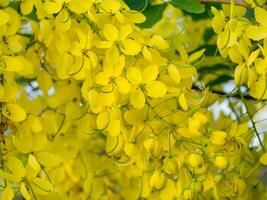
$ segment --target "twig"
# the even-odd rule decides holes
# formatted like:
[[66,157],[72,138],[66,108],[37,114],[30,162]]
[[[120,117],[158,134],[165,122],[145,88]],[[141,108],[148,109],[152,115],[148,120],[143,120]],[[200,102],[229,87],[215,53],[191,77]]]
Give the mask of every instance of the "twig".
[[260,145],[264,152],[265,152],[265,149],[263,144],[260,138],[259,133],[256,127],[255,123],[253,119],[253,116],[250,112],[248,107],[246,103],[243,95],[239,87],[239,93],[245,107],[248,115],[251,122],[256,135]]
[[[229,94],[223,91],[213,89],[209,88],[209,92],[210,91],[214,94],[216,94],[223,97],[232,97],[234,98],[241,99],[241,97],[239,93],[235,93],[230,96],[227,95]],[[243,98],[247,100],[255,100],[253,101],[259,100],[249,95],[243,95]],[[202,91],[203,91],[202,89],[194,85],[192,88],[193,90]]]
[[[231,0],[200,0],[201,3],[215,3],[226,4],[230,4]],[[237,5],[248,8],[252,8],[250,4],[247,3],[243,0],[235,0],[235,5]],[[267,5],[262,5],[264,6],[260,6],[263,7],[265,9],[267,9]]]

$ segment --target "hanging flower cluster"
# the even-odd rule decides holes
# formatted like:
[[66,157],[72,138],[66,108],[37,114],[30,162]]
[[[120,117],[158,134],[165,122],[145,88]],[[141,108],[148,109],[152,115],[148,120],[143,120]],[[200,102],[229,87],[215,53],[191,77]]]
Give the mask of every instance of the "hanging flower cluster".
[[[170,200],[179,199],[265,199],[265,185],[261,180],[262,164],[267,164],[265,154],[261,157],[263,150],[250,147],[254,134],[247,121],[237,122],[222,114],[216,121],[208,107],[220,98],[208,89],[198,90],[193,85],[198,78],[195,66],[203,57],[205,49],[201,49],[192,53],[188,53],[186,43],[181,40],[174,43],[157,33],[156,29],[141,29],[138,25],[147,20],[141,12],[131,10],[122,0],[28,0],[18,1],[0,0],[0,131],[0,177],[1,199],[8,200],[15,198],[48,200],[73,199],[92,200],[127,199]],[[260,99],[267,99],[265,59],[267,43],[266,24],[267,12],[258,6],[255,10],[256,22],[245,20],[241,11],[229,17],[220,10],[212,9],[214,16],[212,23],[214,30],[218,35],[218,48],[223,57],[228,57],[238,65],[235,70],[235,80],[237,84],[247,84],[253,97]],[[254,45],[253,41],[264,41]],[[175,16],[175,12],[170,8],[170,12]]]

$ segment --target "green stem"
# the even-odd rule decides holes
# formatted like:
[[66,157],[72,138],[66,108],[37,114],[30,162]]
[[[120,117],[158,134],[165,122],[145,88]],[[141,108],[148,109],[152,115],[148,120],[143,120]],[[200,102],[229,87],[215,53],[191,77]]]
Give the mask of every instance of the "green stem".
[[258,130],[257,130],[255,122],[254,122],[252,114],[250,112],[246,103],[243,95],[239,87],[238,89],[239,93],[242,100],[246,109],[247,113],[252,124],[254,130],[259,142],[261,147],[262,147],[263,151],[265,151],[264,145],[263,144],[260,138]]

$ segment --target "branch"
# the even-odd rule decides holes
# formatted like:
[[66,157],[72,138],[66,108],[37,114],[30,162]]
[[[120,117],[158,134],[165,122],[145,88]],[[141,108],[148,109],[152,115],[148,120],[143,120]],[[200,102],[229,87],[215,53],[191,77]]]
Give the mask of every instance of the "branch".
[[[215,3],[226,4],[230,4],[231,0],[200,0],[201,3]],[[250,4],[247,3],[243,0],[235,0],[235,5],[238,5],[244,7],[252,9],[250,8],[252,8]],[[265,5],[261,6],[265,9],[267,9],[267,5]]]
[[[238,99],[241,99],[241,97],[239,93],[235,93],[229,96],[229,94],[223,91],[217,90],[210,88],[209,87],[209,91],[222,97],[230,97]],[[243,98],[246,100],[252,100],[257,101],[259,100],[249,95],[243,95]],[[194,85],[192,87],[193,90],[202,91],[203,91],[202,89]]]

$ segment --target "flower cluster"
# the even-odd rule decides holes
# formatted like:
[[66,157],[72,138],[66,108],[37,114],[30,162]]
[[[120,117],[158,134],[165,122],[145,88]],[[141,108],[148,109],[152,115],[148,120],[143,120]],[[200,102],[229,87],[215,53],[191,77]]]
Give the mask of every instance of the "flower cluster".
[[[265,186],[258,177],[262,166],[259,162],[262,151],[249,147],[254,134],[246,121],[238,123],[227,116],[221,115],[217,121],[208,109],[219,97],[207,89],[199,90],[194,89],[193,85],[197,78],[196,64],[204,56],[204,48],[189,54],[182,39],[174,43],[165,38],[155,29],[141,29],[138,25],[147,20],[142,13],[132,10],[122,0],[30,0],[18,1],[0,0],[0,132],[0,175],[1,199],[8,200],[21,196],[25,199],[94,199],[129,199],[169,200],[178,199],[242,199],[265,198]],[[250,21],[241,19],[238,13],[228,20],[224,12],[214,9],[213,28],[218,35],[218,48],[223,56],[229,56],[232,61],[239,64],[235,72],[235,79],[238,84],[247,82],[251,90],[251,95],[257,98],[266,98],[265,85],[265,69],[264,50],[266,45],[259,45],[250,53],[252,46],[251,40],[260,40],[265,38],[265,27],[264,17],[267,12],[259,8],[255,8],[256,18],[260,25],[252,25]],[[261,163],[267,164],[265,157],[261,157]],[[256,28],[258,34],[251,34]],[[168,12],[175,13],[171,7]]]

